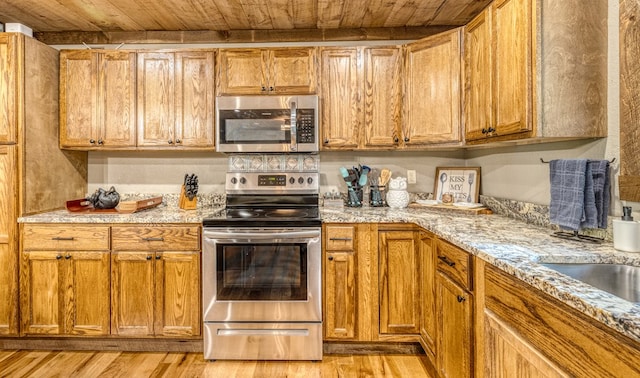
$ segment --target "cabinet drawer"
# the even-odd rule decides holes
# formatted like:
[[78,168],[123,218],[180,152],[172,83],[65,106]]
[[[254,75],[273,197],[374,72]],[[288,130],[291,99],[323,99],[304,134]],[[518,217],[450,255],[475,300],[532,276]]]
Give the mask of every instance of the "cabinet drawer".
[[115,251],[162,251],[166,250],[175,251],[196,251],[200,249],[199,226],[191,226],[142,226],[138,227],[134,226],[116,226],[112,227],[112,249]]
[[355,231],[355,226],[349,225],[347,226],[327,226],[325,229],[325,249],[328,251],[351,251],[354,249]]
[[472,288],[471,271],[472,273],[471,266],[472,256],[465,251],[449,243],[439,240],[437,246],[437,269],[465,288],[471,290]]
[[49,251],[56,250],[109,250],[109,226],[67,224],[63,225],[42,225],[24,224],[23,229],[23,242],[24,250],[45,250]]

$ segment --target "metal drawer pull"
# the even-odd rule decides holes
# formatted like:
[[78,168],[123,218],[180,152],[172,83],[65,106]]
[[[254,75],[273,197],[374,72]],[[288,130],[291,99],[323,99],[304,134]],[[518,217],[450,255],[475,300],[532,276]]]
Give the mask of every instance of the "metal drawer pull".
[[72,241],[76,239],[73,237],[53,237],[52,240],[61,241]]
[[460,303],[465,301],[466,299],[465,297],[458,295],[457,297],[457,301]]
[[146,260],[151,260],[152,258],[152,256],[148,255],[147,257],[146,255]]
[[333,241],[352,241],[352,238],[331,238],[328,240]]
[[448,265],[448,266],[453,267],[455,264],[456,263],[451,261],[445,256],[438,256],[438,260],[439,259]]
[[72,256],[68,254],[66,256],[65,254],[65,259],[67,259],[67,260],[71,258]]
[[148,241],[164,241],[164,238],[162,237],[146,237],[141,240]]
[[62,255],[56,255],[56,259],[58,260],[62,259]]

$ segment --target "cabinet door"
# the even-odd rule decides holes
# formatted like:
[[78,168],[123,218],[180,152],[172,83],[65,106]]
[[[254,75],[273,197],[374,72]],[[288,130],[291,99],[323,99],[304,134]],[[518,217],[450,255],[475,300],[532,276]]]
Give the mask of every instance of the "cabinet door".
[[17,124],[18,118],[17,108],[18,104],[17,98],[18,84],[17,72],[18,64],[18,38],[15,34],[7,33],[0,33],[0,115],[0,144],[7,143],[16,143]]
[[259,49],[221,49],[219,52],[218,68],[219,76],[219,94],[226,95],[259,94],[263,94],[268,90],[267,85],[267,71],[268,69],[266,59],[263,55],[263,50]]
[[435,283],[436,279],[435,246],[436,241],[434,235],[424,231],[420,231],[419,235],[420,241],[419,247],[420,281],[421,314],[420,323],[420,335],[424,344],[428,347],[424,349],[433,357],[436,351],[436,327],[437,323],[436,318],[436,287]]
[[461,87],[460,83],[461,71],[461,28],[453,31],[442,33],[411,44],[407,45],[405,62],[406,68],[405,78],[406,88],[404,108],[404,142],[405,146],[411,146],[453,142],[460,142],[461,114]]
[[569,375],[564,372],[506,323],[492,312],[485,309],[484,314],[485,369],[484,375],[488,377],[568,377]]
[[324,264],[324,275],[323,279],[324,287],[324,301],[325,305],[324,316],[325,338],[332,339],[355,339],[356,315],[356,265],[354,252],[326,252]]
[[379,231],[379,294],[380,334],[419,334],[420,309],[419,304],[420,300],[418,262],[418,254],[416,248],[416,238],[414,231]]
[[176,106],[175,115],[175,145],[189,147],[214,147],[214,99],[215,95],[214,76],[214,52],[175,52],[175,69],[176,73],[175,84],[175,102]]
[[492,105],[491,88],[492,57],[491,52],[491,30],[490,13],[488,9],[479,15],[466,26],[465,33],[465,140],[472,140],[481,139],[486,137],[492,122],[491,105]]
[[63,287],[64,301],[66,307],[64,314],[64,333],[78,335],[108,335],[110,331],[110,255],[108,251],[102,252],[95,252],[69,252],[64,254],[64,278],[65,286]]
[[437,273],[437,315],[438,331],[437,366],[438,371],[442,377],[471,377],[472,338],[472,311],[473,307],[472,295],[457,285],[442,273]]
[[97,146],[98,134],[98,115],[100,111],[98,107],[98,54],[90,50],[68,50],[60,52],[60,147],[79,147],[88,148]]
[[33,251],[22,253],[22,261],[20,287],[21,335],[58,335],[63,333],[63,297],[60,290],[64,286],[63,282],[62,267],[63,259],[62,252],[54,251]]
[[100,118],[99,122],[100,128],[98,142],[99,147],[111,148],[126,147],[135,147],[136,139],[136,56],[135,52],[118,51],[100,52],[99,75],[100,73],[98,104],[100,108]]
[[200,335],[201,314],[200,303],[200,252],[157,252],[155,256],[155,283],[156,287],[155,296],[155,334],[165,336],[195,336]]
[[364,148],[393,148],[399,144],[401,128],[401,90],[402,86],[401,67],[401,50],[397,47],[378,47],[364,49],[365,61],[364,94]]
[[154,334],[154,307],[155,303],[153,253],[143,252],[112,252],[111,259],[112,279],[111,296],[111,330],[112,334],[124,336],[149,336]]
[[17,192],[16,187],[17,163],[16,156],[18,147],[0,145],[0,196],[1,200],[0,205],[0,268],[0,304],[0,335],[16,335],[18,331],[18,255],[16,242],[17,238],[16,207]]
[[269,77],[268,88],[269,92],[273,92],[279,94],[306,94],[315,93],[316,89],[316,48],[283,48],[281,49],[271,49],[268,53],[269,70],[268,77]]
[[137,76],[137,98],[138,128],[137,143],[138,147],[168,147],[174,145],[175,111],[175,57],[173,53],[138,53]]
[[532,52],[531,47],[532,39],[531,0],[498,0],[491,4],[492,15],[493,49],[492,60],[494,64],[493,69],[493,100],[494,104],[493,113],[496,136],[529,131],[532,129]]
[[358,147],[362,120],[362,108],[360,103],[362,82],[362,72],[359,61],[360,55],[358,48],[326,48],[321,51],[323,105],[321,110],[322,114],[322,146],[324,150],[337,149],[353,149]]

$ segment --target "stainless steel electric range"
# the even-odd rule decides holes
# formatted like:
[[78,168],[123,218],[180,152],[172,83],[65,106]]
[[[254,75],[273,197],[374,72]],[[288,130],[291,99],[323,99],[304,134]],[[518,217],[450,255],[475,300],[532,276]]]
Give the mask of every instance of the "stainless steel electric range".
[[[316,163],[315,171],[282,172],[284,171],[230,172],[226,174],[226,208],[222,216],[203,220],[203,267],[204,359],[297,360],[322,360],[321,249],[321,222],[318,208],[319,176]],[[293,155],[297,160],[304,157]]]

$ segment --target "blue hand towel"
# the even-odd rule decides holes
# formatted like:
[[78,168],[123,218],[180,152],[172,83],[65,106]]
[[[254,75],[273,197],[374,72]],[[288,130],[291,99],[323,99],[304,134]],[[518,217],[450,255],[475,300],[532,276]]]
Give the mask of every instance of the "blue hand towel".
[[584,218],[584,206],[586,177],[587,159],[561,159],[550,161],[550,182],[551,186],[550,219],[551,223],[557,224],[562,228],[574,231],[578,230]]
[[609,162],[608,160],[589,160],[587,164],[590,166],[593,179],[594,202],[597,212],[597,228],[607,229],[607,220],[610,204],[610,191]]
[[592,167],[593,167],[592,160],[587,161],[585,175],[584,198],[584,211],[582,220],[580,224],[580,228],[598,228],[598,209],[596,205],[595,190],[594,186],[595,186]]

